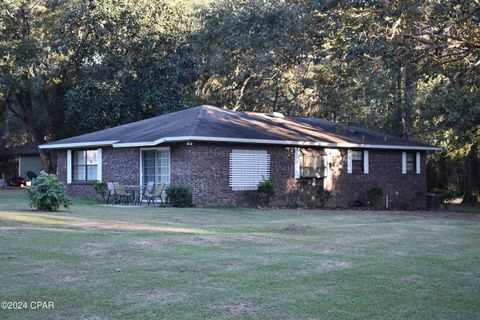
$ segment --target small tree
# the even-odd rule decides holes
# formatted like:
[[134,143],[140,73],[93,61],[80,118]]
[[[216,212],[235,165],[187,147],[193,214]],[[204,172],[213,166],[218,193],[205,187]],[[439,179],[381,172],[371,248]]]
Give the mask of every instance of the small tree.
[[261,202],[268,206],[270,205],[271,200],[275,194],[275,185],[274,181],[269,179],[266,179],[259,182],[257,189]]
[[33,186],[27,189],[27,195],[30,202],[30,206],[38,210],[49,211],[57,211],[62,206],[67,209],[71,203],[70,199],[67,196],[66,190],[63,184],[59,181],[55,175],[43,172],[37,177]]

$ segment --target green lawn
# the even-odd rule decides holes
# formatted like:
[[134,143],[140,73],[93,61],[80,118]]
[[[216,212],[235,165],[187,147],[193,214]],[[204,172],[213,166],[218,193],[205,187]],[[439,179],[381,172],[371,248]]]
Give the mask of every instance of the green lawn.
[[0,191],[0,301],[55,301],[55,310],[0,310],[0,319],[204,319],[208,318],[299,319],[480,319],[480,215],[475,213],[384,212],[227,209],[112,208],[99,206],[86,201],[76,202],[69,211],[56,213],[37,212],[29,210],[22,191]]

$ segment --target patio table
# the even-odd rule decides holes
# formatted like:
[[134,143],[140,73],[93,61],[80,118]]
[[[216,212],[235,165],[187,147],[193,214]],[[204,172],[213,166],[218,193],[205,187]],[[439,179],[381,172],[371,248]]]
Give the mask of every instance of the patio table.
[[125,185],[125,189],[128,191],[133,193],[134,197],[133,204],[136,205],[140,205],[141,203],[143,191],[146,186],[138,185]]

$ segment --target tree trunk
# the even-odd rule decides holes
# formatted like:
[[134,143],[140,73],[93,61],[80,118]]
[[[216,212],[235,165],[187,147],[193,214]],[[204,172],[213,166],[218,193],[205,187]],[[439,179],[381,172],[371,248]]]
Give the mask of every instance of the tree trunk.
[[395,103],[394,118],[394,122],[393,126],[394,134],[400,136],[403,132],[402,128],[403,128],[403,109],[402,86],[402,67],[398,64],[395,71],[395,83],[394,87],[395,93]]
[[416,69],[414,64],[407,62],[405,66],[403,71],[404,77],[404,83],[403,94],[404,92],[403,106],[402,137],[406,139],[411,138],[411,129],[413,125],[413,110],[415,95],[416,86],[415,73]]
[[[38,148],[39,145],[43,143],[43,138],[42,133],[38,130],[37,123],[36,119],[35,119],[32,100],[32,96],[30,90],[26,90],[16,94],[16,98],[19,105],[22,111],[23,118],[27,129],[31,136],[33,141],[34,146]],[[43,163],[43,169],[48,172],[52,172],[52,167],[51,160],[48,154],[43,150],[39,149],[39,154],[41,159]]]
[[462,202],[464,204],[474,205],[478,203],[479,197],[479,192],[478,169],[478,145],[474,144],[472,147],[465,160],[464,171],[464,196]]

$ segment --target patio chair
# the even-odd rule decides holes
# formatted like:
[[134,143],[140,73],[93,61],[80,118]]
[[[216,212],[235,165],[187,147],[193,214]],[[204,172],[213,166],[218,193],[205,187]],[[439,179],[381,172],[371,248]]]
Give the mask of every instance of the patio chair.
[[115,194],[118,198],[118,201],[121,203],[123,199],[123,204],[125,204],[125,205],[129,203],[129,201],[133,201],[134,194],[126,191],[125,187],[123,184],[119,183],[115,185]]
[[116,194],[115,193],[115,185],[118,183],[112,182],[107,182],[107,191],[108,191],[106,204],[108,205],[110,200],[111,198],[113,203],[114,200],[115,201]]
[[163,203],[163,200],[161,196],[165,188],[165,184],[163,183],[159,184],[159,186],[158,184],[153,193],[147,194],[146,195],[147,200],[149,201],[147,203],[149,206],[152,201],[153,203],[154,207],[155,205],[155,199],[158,198],[160,202],[160,204],[159,205]]
[[144,199],[148,199],[147,197],[152,195],[154,191],[154,188],[155,186],[153,181],[149,182],[148,182],[146,186],[141,195],[141,197],[140,201],[141,203]]

